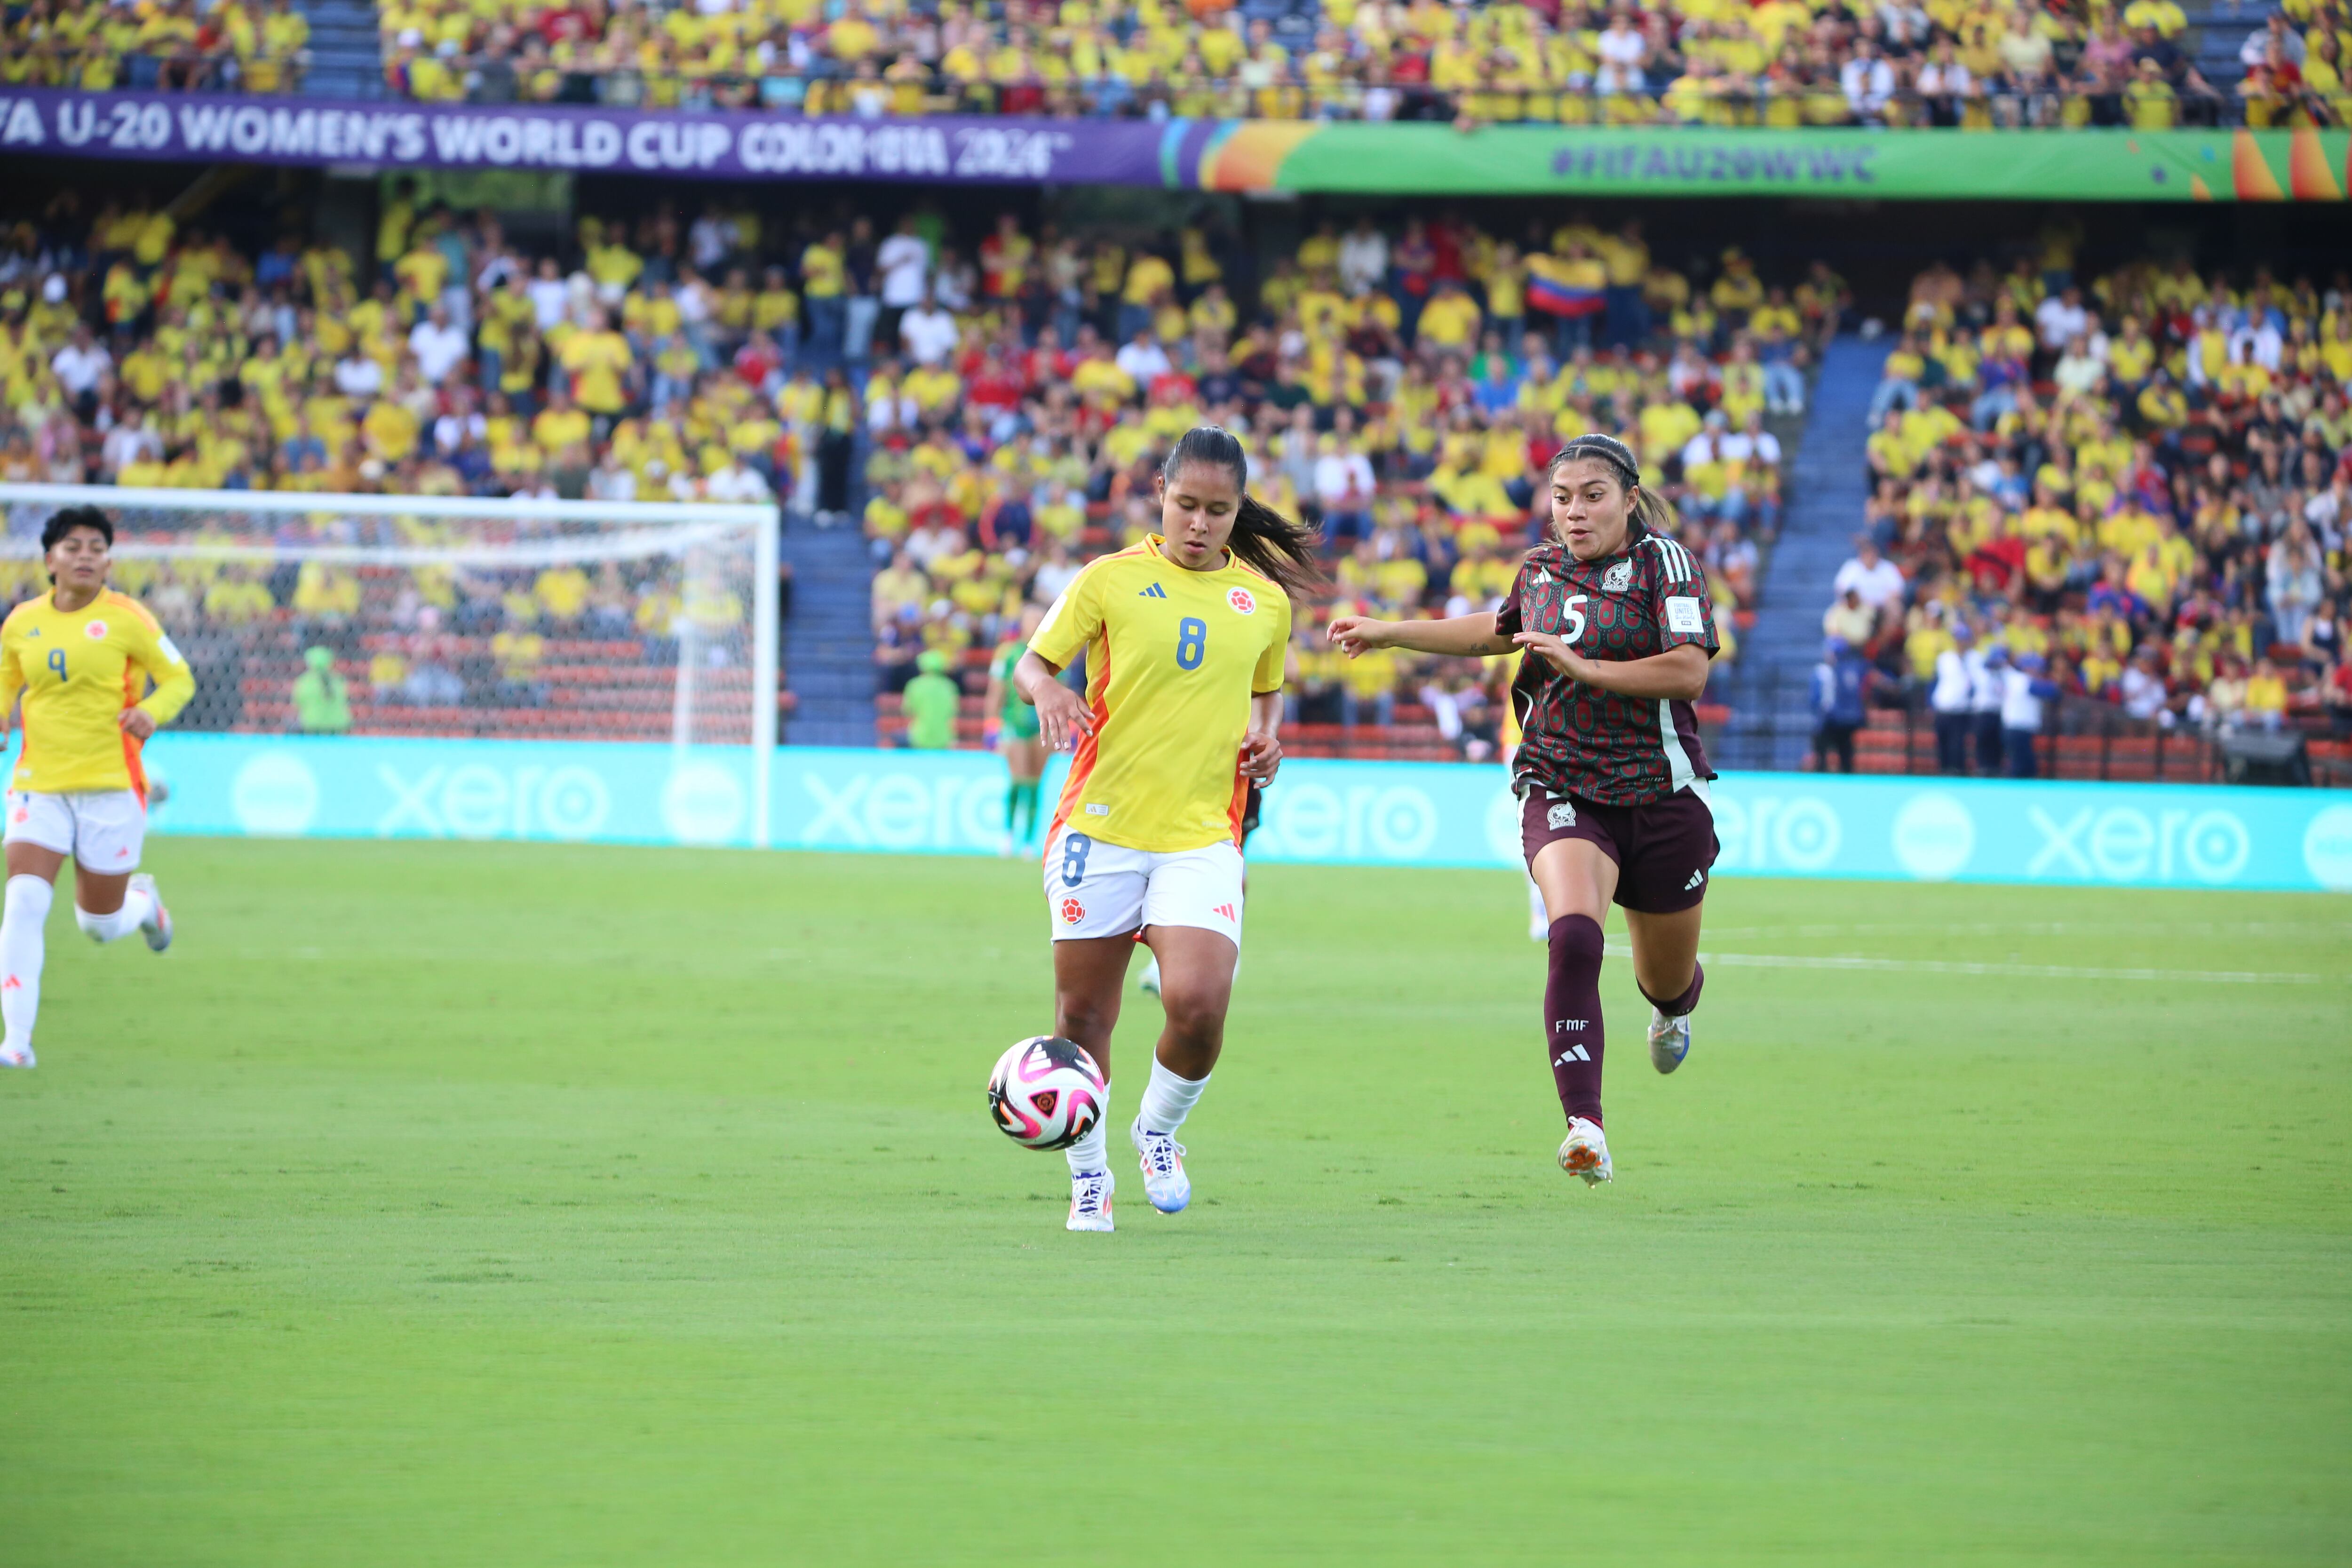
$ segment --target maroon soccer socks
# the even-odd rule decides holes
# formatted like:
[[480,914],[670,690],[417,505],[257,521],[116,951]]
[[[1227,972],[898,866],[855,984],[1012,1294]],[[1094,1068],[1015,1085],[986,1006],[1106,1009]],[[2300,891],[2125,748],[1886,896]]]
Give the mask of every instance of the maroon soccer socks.
[[1553,921],[1549,930],[1549,970],[1545,998],[1549,1054],[1559,1096],[1566,1114],[1601,1123],[1601,1083],[1604,1047],[1604,1026],[1599,982],[1603,957],[1601,925],[1587,916],[1570,915]]

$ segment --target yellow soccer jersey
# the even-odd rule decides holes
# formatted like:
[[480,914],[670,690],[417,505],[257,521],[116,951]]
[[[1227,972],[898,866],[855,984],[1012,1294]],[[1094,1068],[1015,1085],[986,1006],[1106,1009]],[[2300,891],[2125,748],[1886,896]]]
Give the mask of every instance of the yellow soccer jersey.
[[184,658],[144,606],[121,593],[107,589],[81,611],[59,611],[51,594],[20,604],[0,625],[0,714],[12,710],[23,694],[22,744],[12,784],[15,790],[50,794],[131,790],[146,797],[140,743],[119,727],[122,710],[142,704],[161,726],[183,710],[194,692],[194,678]]
[[1041,658],[1065,668],[1084,650],[1094,735],[1081,735],[1055,819],[1105,842],[1154,853],[1184,851],[1223,840],[1238,843],[1246,788],[1237,767],[1253,696],[1281,689],[1292,612],[1282,587],[1237,561],[1212,572],[1189,571],[1166,559],[1157,536],[1089,563],[1050,609],[1029,644]]

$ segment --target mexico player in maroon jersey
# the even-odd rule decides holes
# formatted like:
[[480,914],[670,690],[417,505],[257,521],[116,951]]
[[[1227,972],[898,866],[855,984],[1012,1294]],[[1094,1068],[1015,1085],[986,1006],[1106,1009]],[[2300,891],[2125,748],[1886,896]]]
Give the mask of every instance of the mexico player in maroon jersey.
[[1635,457],[1613,437],[1588,434],[1569,444],[1549,467],[1551,540],[1528,552],[1510,596],[1497,611],[1435,621],[1384,622],[1349,616],[1334,618],[1329,636],[1349,657],[1381,647],[1467,658],[1528,649],[1511,692],[1524,734],[1514,765],[1525,855],[1550,920],[1545,1005],[1549,1055],[1569,1127],[1559,1162],[1591,1184],[1612,1179],[1612,1167],[1601,1123],[1603,1021],[1598,984],[1603,952],[1601,922],[1611,900],[1625,910],[1636,982],[1654,1008],[1648,1037],[1654,1067],[1672,1073],[1690,1049],[1689,1021],[1704,984],[1696,953],[1706,879],[1717,849],[1706,790],[1709,778],[1692,706],[1703,691],[1718,642],[1703,569],[1667,532],[1673,509],[1640,486]]

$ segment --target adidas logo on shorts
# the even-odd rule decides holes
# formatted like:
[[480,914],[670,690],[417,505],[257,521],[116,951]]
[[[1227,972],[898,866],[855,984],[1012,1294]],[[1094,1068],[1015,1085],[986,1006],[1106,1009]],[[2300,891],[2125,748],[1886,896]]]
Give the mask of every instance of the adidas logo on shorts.
[[1706,879],[1706,872],[1702,869],[1694,872],[1691,878],[1685,885],[1684,890],[1690,890],[1699,888],[1704,882]]

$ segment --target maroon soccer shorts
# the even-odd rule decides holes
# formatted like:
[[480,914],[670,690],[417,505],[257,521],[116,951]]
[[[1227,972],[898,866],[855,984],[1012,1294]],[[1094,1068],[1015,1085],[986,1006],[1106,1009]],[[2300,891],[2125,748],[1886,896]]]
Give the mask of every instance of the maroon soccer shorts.
[[1710,807],[1694,788],[1684,788],[1646,805],[1622,806],[1598,804],[1530,785],[1522,805],[1522,849],[1529,867],[1545,846],[1560,839],[1581,838],[1593,842],[1620,867],[1614,900],[1618,905],[1639,912],[1663,914],[1686,910],[1701,902],[1718,848]]

